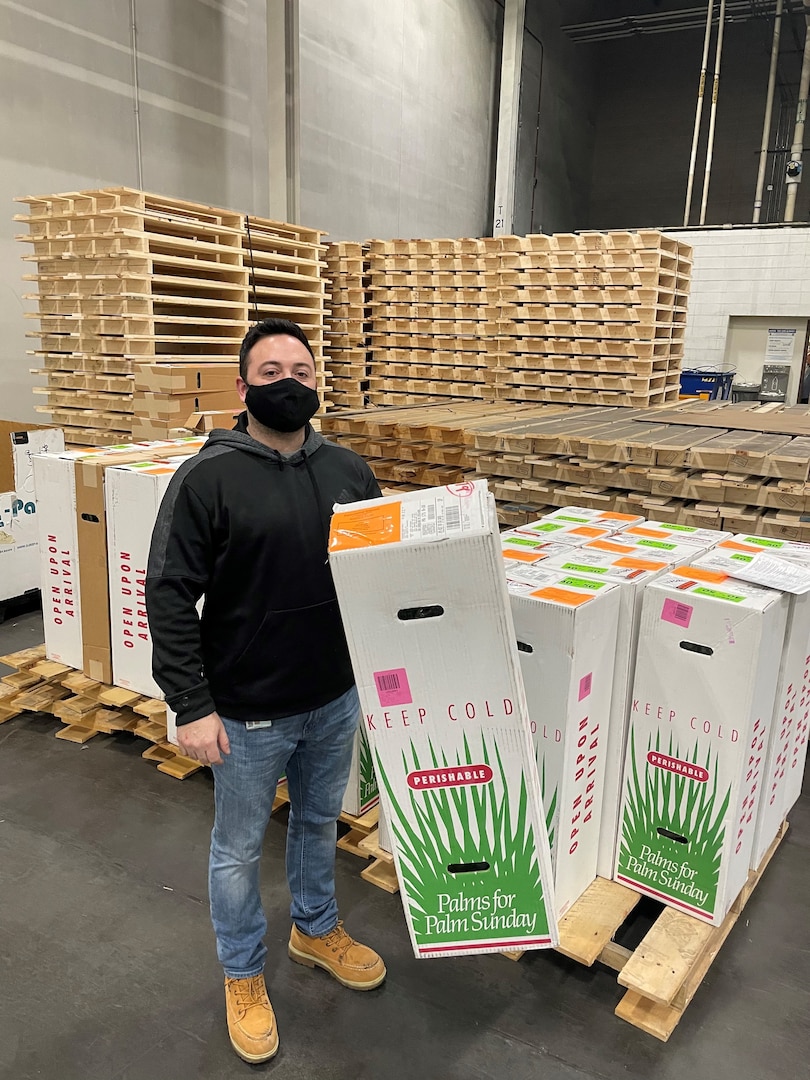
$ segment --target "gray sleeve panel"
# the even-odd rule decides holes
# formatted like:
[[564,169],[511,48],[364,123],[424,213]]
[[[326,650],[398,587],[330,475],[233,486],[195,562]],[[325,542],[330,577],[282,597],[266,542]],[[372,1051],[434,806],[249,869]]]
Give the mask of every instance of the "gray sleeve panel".
[[182,487],[189,475],[205,461],[223,454],[234,452],[233,447],[223,445],[204,450],[190,458],[180,466],[171,481],[161,503],[153,531],[149,557],[148,576],[161,577],[164,572],[169,541],[173,525],[177,503]]

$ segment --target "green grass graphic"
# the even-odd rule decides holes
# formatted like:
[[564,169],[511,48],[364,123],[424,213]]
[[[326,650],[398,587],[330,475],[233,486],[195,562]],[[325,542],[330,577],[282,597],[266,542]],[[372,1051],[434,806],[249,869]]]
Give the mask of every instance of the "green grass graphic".
[[[377,754],[377,775],[391,802],[394,811],[389,826],[396,840],[400,866],[416,936],[421,943],[498,938],[496,930],[476,930],[447,936],[427,933],[425,917],[439,913],[439,894],[447,894],[464,902],[491,895],[497,889],[514,895],[513,908],[520,912],[538,913],[532,936],[547,935],[549,930],[533,828],[528,818],[528,795],[525,778],[522,773],[514,821],[505,771],[498,749],[493,745],[495,764],[482,734],[480,759],[474,759],[465,736],[463,758],[459,754],[451,764],[443,752],[440,760],[429,741],[430,762],[423,766],[411,741],[410,756],[403,750],[402,761],[404,772],[485,763],[494,769],[493,781],[487,784],[409,791],[409,808],[404,809],[396,798]],[[447,865],[486,861],[491,869],[483,872],[450,874]]]
[[[641,857],[643,845],[678,863],[686,862],[699,873],[693,879],[696,886],[708,894],[705,910],[711,910],[715,903],[725,831],[724,820],[729,806],[731,789],[730,784],[718,806],[718,753],[711,768],[711,750],[707,751],[704,766],[711,775],[704,784],[648,764],[645,755],[643,780],[639,775],[635,741],[635,730],[631,728],[631,778],[623,815],[619,870],[638,880],[638,875],[629,869],[629,859]],[[658,732],[654,747],[650,737],[647,748],[698,765],[698,743],[689,757],[684,757],[670,735],[669,749],[662,751]],[[687,845],[660,835],[657,830],[660,826],[690,839]],[[648,883],[664,892],[672,891],[648,878]]]
[[359,768],[360,790],[360,803],[362,807],[375,798],[378,792],[378,785],[375,773],[371,749],[364,731],[361,727],[359,742]]

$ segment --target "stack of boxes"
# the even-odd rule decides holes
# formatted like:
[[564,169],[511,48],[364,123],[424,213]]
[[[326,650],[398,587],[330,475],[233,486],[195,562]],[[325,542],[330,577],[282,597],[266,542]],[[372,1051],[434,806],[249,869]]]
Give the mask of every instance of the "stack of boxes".
[[329,314],[326,319],[327,356],[326,363],[330,381],[328,400],[335,407],[361,408],[365,405],[368,388],[368,319],[370,310],[367,306],[369,267],[367,245],[350,242],[337,242],[329,245],[325,255],[327,284],[330,294]]

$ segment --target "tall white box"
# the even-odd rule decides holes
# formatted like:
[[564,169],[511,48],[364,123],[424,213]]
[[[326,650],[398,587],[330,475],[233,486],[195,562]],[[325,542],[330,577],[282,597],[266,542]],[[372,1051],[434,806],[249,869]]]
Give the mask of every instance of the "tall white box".
[[509,591],[550,839],[558,914],[562,916],[596,878],[618,625],[622,592],[618,585],[581,576],[548,571],[550,582],[538,588],[511,581]]
[[615,637],[615,664],[607,740],[605,751],[606,763],[597,866],[597,875],[609,879],[613,873],[618,832],[622,776],[626,751],[627,728],[630,706],[630,694],[636,658],[643,592],[647,585],[671,569],[672,563],[662,558],[654,558],[644,549],[611,545],[607,542],[599,542],[577,549],[564,558],[555,558],[546,564],[547,572],[564,573],[615,583],[621,585],[621,602]]
[[595,509],[576,506],[568,506],[554,511],[544,516],[542,520],[549,521],[559,521],[565,523],[577,525],[593,525],[597,527],[609,528],[614,531],[621,531],[632,526],[643,524],[646,520],[643,516]]
[[330,560],[378,779],[381,803],[388,818],[405,913],[415,955],[421,958],[549,947],[558,942],[548,839],[494,506],[483,481],[335,507],[330,536]]
[[142,462],[108,468],[105,473],[105,486],[110,625],[113,677],[115,684],[148,697],[162,699],[163,695],[152,675],[152,642],[145,603],[145,578],[152,533],[162,499],[175,472],[187,458],[171,458],[157,462]]
[[[765,782],[757,820],[751,867],[758,868],[785,818],[800,794],[806,757],[808,720],[810,716],[810,593],[787,595],[788,611],[785,639],[775,700],[775,709],[765,759]],[[750,569],[758,559],[772,555],[810,567],[810,553],[797,547],[788,556],[780,549],[772,549],[734,539],[724,542],[697,562],[697,566],[704,566],[733,575],[741,565]]]
[[720,925],[747,879],[755,833],[756,814],[764,782],[764,761],[787,617],[787,599],[780,593],[743,582],[700,566],[679,567],[645,589],[623,789],[621,830],[615,877],[618,881],[714,925]]
[[75,485],[75,462],[89,455],[84,451],[65,451],[37,456],[33,459],[35,492],[38,509],[38,534],[44,631],[47,658],[80,670],[83,663]]
[[570,546],[580,546],[593,541],[610,537],[614,532],[613,528],[588,524],[579,524],[555,520],[542,519],[517,527],[514,531],[519,534],[544,540],[552,541]]

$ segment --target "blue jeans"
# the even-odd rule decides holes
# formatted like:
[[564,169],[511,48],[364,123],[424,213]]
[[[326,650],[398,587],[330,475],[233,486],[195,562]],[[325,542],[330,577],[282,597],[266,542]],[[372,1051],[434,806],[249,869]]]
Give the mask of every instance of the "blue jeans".
[[230,755],[223,755],[223,764],[212,766],[215,784],[215,821],[212,833],[209,868],[210,905],[219,959],[228,978],[248,978],[262,972],[267,951],[264,941],[267,925],[260,894],[260,861],[263,842],[279,777],[286,771],[290,802],[286,855],[287,878],[292,897],[291,914],[293,922],[308,936],[323,936],[335,928],[338,914],[334,883],[336,826],[350,772],[355,735],[359,719],[359,701],[355,687],[338,699],[310,712],[284,718],[251,729],[241,722],[222,717],[230,742]]

